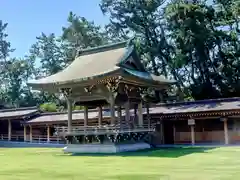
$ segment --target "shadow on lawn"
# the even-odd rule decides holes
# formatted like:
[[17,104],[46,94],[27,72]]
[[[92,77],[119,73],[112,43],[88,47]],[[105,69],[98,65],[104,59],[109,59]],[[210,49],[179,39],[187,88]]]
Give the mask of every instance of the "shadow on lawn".
[[[183,148],[177,147],[179,148],[159,148],[150,150],[146,150],[134,152],[127,152],[112,154],[105,154],[96,153],[98,154],[89,153],[73,154],[70,156],[83,156],[102,157],[111,156],[130,157],[141,157],[139,156],[146,157],[151,157],[172,158],[176,158],[187,155],[197,153],[209,153],[206,151],[211,150],[216,148],[214,147],[181,147]],[[66,156],[63,154],[59,155],[62,156]]]
[[[153,180],[169,180],[169,176],[167,175],[163,175],[147,174],[122,174],[124,175],[113,176],[109,177],[109,179],[113,179],[126,180],[135,180],[133,179],[142,180],[150,179]],[[107,177],[106,180],[108,179]]]

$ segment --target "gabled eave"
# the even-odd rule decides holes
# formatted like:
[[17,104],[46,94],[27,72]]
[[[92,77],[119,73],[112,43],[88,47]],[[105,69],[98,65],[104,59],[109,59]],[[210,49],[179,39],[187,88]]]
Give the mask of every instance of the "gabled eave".
[[163,76],[156,76],[148,72],[134,71],[136,70],[126,69],[127,68],[123,69],[124,72],[123,79],[131,81],[131,80],[140,85],[145,86],[143,85],[153,87],[161,89],[164,87],[172,85],[176,83],[174,80],[169,80],[167,79]]

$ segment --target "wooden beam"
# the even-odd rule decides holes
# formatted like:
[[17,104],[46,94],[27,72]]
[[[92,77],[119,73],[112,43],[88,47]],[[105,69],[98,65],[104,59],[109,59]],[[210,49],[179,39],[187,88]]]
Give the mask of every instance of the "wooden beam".
[[122,110],[121,106],[118,106],[117,112],[118,114],[118,121],[121,127],[122,125]]
[[29,128],[29,132],[30,142],[32,142],[32,126],[30,124]]
[[195,124],[195,119],[188,119],[188,125],[190,126],[191,132],[191,144],[194,145],[195,145],[195,126],[194,128]]
[[68,132],[71,132],[72,130],[72,100],[68,98],[65,99],[67,99],[67,103],[68,115],[68,121],[67,119],[68,125]]
[[47,142],[50,142],[50,126],[48,124],[47,129]]
[[194,145],[195,145],[195,130],[194,125],[189,126],[191,127],[191,144]]
[[227,146],[229,144],[229,140],[228,127],[228,122],[227,124],[228,120],[227,118],[224,118],[223,122],[224,124],[224,141]]
[[143,126],[143,108],[142,103],[141,101],[138,105],[138,124],[139,126]]
[[129,125],[130,121],[130,103],[128,100],[125,104],[125,120],[128,125]]
[[27,127],[28,126],[24,125],[24,141],[27,141]]
[[12,131],[12,124],[10,118],[8,121],[8,141],[11,141]]
[[88,107],[86,106],[84,106],[84,126],[88,126]]
[[102,113],[102,106],[99,106],[98,109],[98,125],[101,126],[102,126],[102,122],[103,118]]

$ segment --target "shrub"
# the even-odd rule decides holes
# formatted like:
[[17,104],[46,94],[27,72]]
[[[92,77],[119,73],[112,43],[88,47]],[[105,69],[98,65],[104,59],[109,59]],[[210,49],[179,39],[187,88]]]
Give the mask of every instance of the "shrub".
[[54,103],[48,102],[50,103],[45,103],[41,105],[40,106],[40,110],[46,112],[57,112],[57,105]]

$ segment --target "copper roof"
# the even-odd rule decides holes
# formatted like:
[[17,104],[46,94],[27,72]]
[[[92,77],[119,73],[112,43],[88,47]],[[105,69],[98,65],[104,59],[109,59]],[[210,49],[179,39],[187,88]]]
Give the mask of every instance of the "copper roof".
[[37,108],[38,107],[29,107],[27,108],[18,108],[8,109],[4,109],[0,110],[0,119],[4,119],[4,120],[8,119],[17,118],[25,118],[23,117],[28,116],[34,114],[39,111]]
[[86,82],[95,78],[99,78],[105,76],[111,76],[117,73],[118,77],[120,69],[129,75],[134,77],[139,78],[144,81],[144,80],[166,84],[174,83],[174,81],[168,80],[162,76],[156,76],[152,75],[144,70],[145,71],[135,71],[131,70],[126,67],[122,67],[122,63],[125,63],[133,53],[134,49],[133,47],[126,47],[126,42],[95,48],[88,50],[84,50],[81,56],[77,57],[68,67],[61,71],[57,73],[47,77],[41,79],[28,82],[28,85],[32,86],[35,89],[40,89],[49,90],[49,86],[56,85],[66,86],[70,84],[75,83]]
[[114,49],[102,52],[100,52],[93,54],[88,54],[81,56],[77,58],[66,68],[60,72],[57,73],[52,75],[38,80],[30,81],[28,84],[33,87],[37,87],[39,85],[60,84],[66,84],[75,82],[76,83],[80,81],[87,80],[90,78],[113,72],[119,69],[116,65],[119,60],[123,57],[125,52],[125,48],[117,48],[119,49]]

